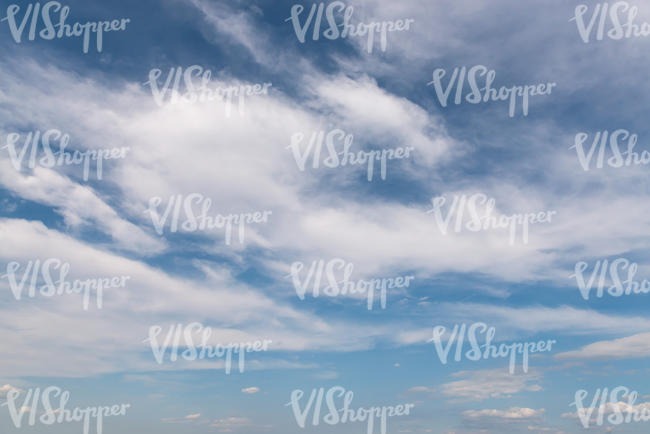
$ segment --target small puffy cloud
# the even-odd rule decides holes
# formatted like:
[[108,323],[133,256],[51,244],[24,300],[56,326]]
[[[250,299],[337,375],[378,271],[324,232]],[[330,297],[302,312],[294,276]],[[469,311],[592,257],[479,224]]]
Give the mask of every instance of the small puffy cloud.
[[250,387],[246,388],[243,388],[241,391],[246,394],[254,394],[259,392],[261,390],[257,387]]
[[479,401],[491,398],[506,398],[518,393],[526,391],[534,392],[542,390],[541,386],[537,383],[541,380],[542,375],[535,370],[531,370],[526,374],[521,373],[517,374],[509,374],[508,369],[496,369],[492,370],[466,371],[459,372],[453,375],[463,379],[451,382],[442,385],[442,393],[447,396],[452,398],[456,401]]
[[11,390],[15,390],[19,391],[21,390],[9,384],[4,384],[6,385],[0,386],[0,399],[5,399],[7,395]]
[[161,419],[163,423],[182,424],[193,424],[197,422],[201,416],[200,412],[195,414],[190,414],[184,417],[180,418],[165,418]]

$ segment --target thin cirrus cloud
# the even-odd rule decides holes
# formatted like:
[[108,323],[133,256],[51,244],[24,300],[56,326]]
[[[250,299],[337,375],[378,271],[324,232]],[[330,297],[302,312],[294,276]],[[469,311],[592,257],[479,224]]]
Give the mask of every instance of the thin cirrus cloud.
[[440,389],[442,394],[453,402],[462,402],[481,401],[493,398],[508,398],[523,392],[538,392],[543,390],[540,384],[543,377],[541,373],[533,369],[526,373],[522,373],[510,374],[506,368],[501,369],[464,371],[457,372],[452,376],[462,379],[442,384]]
[[[0,361],[6,375],[41,375],[80,376],[125,370],[143,371],[170,368],[157,366],[147,345],[142,343],[152,324],[168,324],[168,315],[174,313],[177,320],[187,323],[199,321],[215,330],[210,340],[213,344],[271,339],[274,345],[270,350],[302,351],[308,348],[319,350],[334,348],[345,351],[368,348],[371,343],[357,334],[369,336],[376,334],[376,328],[347,326],[343,324],[331,325],[315,316],[274,301],[258,291],[232,279],[227,272],[218,273],[207,269],[204,280],[181,279],[166,275],[146,264],[98,249],[35,222],[2,218],[0,222],[0,233],[8,250],[1,255],[4,263],[14,260],[25,266],[37,246],[41,258],[63,258],[71,264],[69,280],[122,275],[132,276],[126,287],[105,291],[104,310],[81,311],[81,294],[74,294],[47,298],[38,296],[17,301],[10,297],[4,305],[0,326],[2,339],[17,350]],[[63,354],[59,364],[45,354],[60,354],[54,349],[62,345],[77,351],[78,357],[70,362]],[[27,335],[11,326],[19,322],[35,331]],[[276,368],[298,368],[301,364],[276,362],[271,363]],[[26,361],[19,357],[22,351],[43,355]],[[205,369],[206,365],[186,364],[181,369]],[[346,329],[356,329],[354,335],[341,333]],[[275,318],[284,318],[289,322],[279,325]],[[45,325],[54,322],[58,324],[56,330]],[[50,307],[43,312],[40,307],[45,302]],[[81,326],[87,332],[82,334],[75,333]],[[10,293],[8,286],[3,282],[6,293]]]
[[618,339],[606,340],[595,342],[578,349],[557,354],[555,357],[560,360],[573,359],[600,359],[604,360],[617,359],[630,359],[645,358],[650,356],[650,333],[640,333]]
[[[247,381],[232,386],[232,410],[189,407],[162,422],[187,424],[182,428],[247,433],[272,429],[261,420],[259,402],[279,389],[284,400],[305,381],[349,381],[352,370],[384,351],[395,378],[414,397],[440,396],[457,423],[431,419],[441,400],[424,400],[407,422],[391,422],[391,430],[434,432],[562,432],[545,419],[562,420],[555,403],[567,401],[572,392],[551,387],[570,365],[533,368],[526,374],[509,375],[504,362],[502,369],[415,366],[434,325],[481,321],[496,327],[498,342],[530,337],[556,339],[563,352],[535,358],[535,366],[566,360],[578,360],[586,383],[595,384],[590,364],[606,360],[628,360],[632,368],[650,353],[645,342],[650,328],[638,296],[608,300],[607,308],[597,300],[582,301],[570,275],[576,262],[625,254],[641,263],[647,258],[650,205],[645,167],[583,171],[571,146],[577,131],[636,127],[644,147],[649,136],[637,103],[647,97],[647,39],[584,44],[570,19],[575,7],[559,0],[536,4],[507,1],[443,0],[433,5],[420,1],[351,0],[357,20],[374,21],[415,18],[411,31],[390,33],[387,52],[366,53],[363,38],[298,42],[288,21],[291,4],[168,0],[152,18],[154,27],[129,27],[128,52],[119,50],[119,38],[106,39],[105,54],[70,60],[60,41],[14,44],[0,63],[0,110],[2,142],[9,133],[55,128],[69,134],[78,149],[130,146],[126,159],[107,163],[103,181],[82,182],[76,167],[16,171],[0,148],[0,185],[4,193],[0,223],[0,265],[57,256],[70,262],[73,279],[125,274],[132,277],[127,288],[105,291],[104,310],[81,311],[80,295],[14,300],[5,280],[0,280],[0,338],[11,351],[0,360],[3,382],[24,387],[19,377],[81,377],[90,383],[117,371],[151,389],[174,370],[203,380],[223,368],[223,362],[202,361],[156,366],[145,340],[150,325],[199,321],[215,330],[210,343],[272,338],[271,350],[247,359]],[[355,312],[359,299],[297,299],[286,276],[291,263],[340,257],[355,264],[355,278],[405,274],[416,275],[414,287],[391,294],[388,310]],[[488,104],[441,107],[429,82],[432,69],[479,65],[497,70],[497,85],[557,81],[553,96],[531,100],[530,115],[508,119],[506,105]],[[220,232],[155,235],[147,209],[149,198],[199,192],[212,200],[214,212],[273,211],[270,224],[247,228],[246,243],[226,247]],[[556,210],[553,224],[531,226],[530,243],[509,246],[506,230],[441,234],[429,210],[432,196],[480,193],[496,198],[497,210],[506,214]],[[389,162],[388,179],[368,182],[361,167],[298,169],[289,146],[291,135],[334,128],[353,134],[355,150],[414,146],[414,158]],[[188,61],[213,69],[214,86],[274,82],[268,95],[246,99],[244,113],[227,116],[224,102],[157,106],[145,81],[151,68],[189,67]],[[472,291],[483,299],[449,303],[438,282],[449,282],[450,290]],[[192,39],[197,45],[164,44],[154,28]],[[172,405],[179,404],[178,390],[154,390]],[[55,219],[24,212],[36,203]],[[421,381],[449,368],[449,378]],[[362,396],[365,377],[358,375],[356,396]],[[650,9],[639,7],[639,19],[647,19]],[[278,412],[277,420],[285,421],[291,414]],[[389,401],[392,391],[376,395]],[[282,377],[292,369],[291,383]]]
[[463,412],[463,416],[468,419],[491,418],[496,418],[514,420],[537,418],[541,417],[544,413],[546,409],[541,409],[537,410],[529,408],[513,407],[506,410],[489,409],[477,410],[467,410]]

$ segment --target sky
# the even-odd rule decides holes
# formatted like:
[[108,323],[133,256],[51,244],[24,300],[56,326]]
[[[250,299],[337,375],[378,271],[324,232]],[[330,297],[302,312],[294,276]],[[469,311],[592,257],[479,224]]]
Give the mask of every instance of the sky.
[[[650,6],[643,1],[609,2],[606,15],[597,1],[355,0],[325,3],[319,20],[318,3],[277,0],[128,0],[39,2],[40,19],[31,19],[37,3],[9,0],[0,6],[0,338],[0,432],[51,434],[85,432],[81,422],[28,425],[28,415],[45,413],[25,396],[52,386],[71,394],[67,409],[130,404],[126,414],[104,418],[103,433],[327,433],[350,434],[370,432],[367,422],[325,423],[326,403],[318,417],[307,405],[312,390],[353,391],[352,409],[414,404],[409,413],[388,418],[387,433],[646,433],[650,422],[582,424],[574,403],[577,392],[586,391],[585,406],[611,414],[612,408],[591,399],[605,388],[638,392],[635,409],[650,409],[648,293],[615,294],[615,282],[628,279],[650,289],[650,188],[648,170],[650,143],[648,68]],[[266,349],[247,353],[243,370],[234,355],[230,374],[222,357],[163,357],[158,364],[155,347],[193,323],[211,331],[204,343],[213,346],[270,340]],[[468,341],[456,358],[454,325],[493,327],[494,345],[554,341],[550,349],[530,355],[525,373],[519,354],[512,372],[507,357],[470,359]],[[42,265],[48,260],[50,275],[68,283],[106,279],[99,306],[99,291],[49,294],[28,289],[48,284]],[[370,302],[365,292],[332,294],[332,280],[396,282],[382,301],[379,288]],[[66,25],[106,22],[99,44],[96,24],[86,26],[89,36],[48,38],[47,12],[54,26],[67,5]],[[513,230],[471,224],[471,215],[484,215],[491,206],[493,216],[512,216]],[[376,23],[374,38],[341,34],[346,12],[352,25]],[[491,74],[495,98],[473,99],[468,71],[475,73],[477,93]],[[544,95],[514,95],[514,111],[496,91],[525,85]],[[28,407],[20,428],[12,421],[11,405]],[[623,26],[630,13],[640,32],[625,38]],[[190,224],[203,211],[217,227]],[[179,353],[198,344],[178,334]],[[542,213],[523,236],[521,220]],[[630,141],[640,164],[625,164]],[[308,412],[302,429],[294,408]],[[389,21],[391,29],[382,43],[380,27]],[[452,86],[459,74],[467,77],[463,87]],[[201,98],[201,82],[214,96]],[[581,276],[594,288],[580,291]],[[436,345],[434,327],[445,327]],[[626,392],[610,403],[628,402]],[[321,275],[318,297],[312,288]],[[382,432],[377,417],[372,432]],[[451,344],[446,362],[440,355]]]

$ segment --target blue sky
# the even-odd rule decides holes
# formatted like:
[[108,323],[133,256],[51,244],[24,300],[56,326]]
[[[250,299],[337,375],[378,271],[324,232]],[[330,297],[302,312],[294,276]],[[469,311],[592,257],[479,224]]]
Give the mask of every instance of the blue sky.
[[[647,294],[583,299],[571,275],[577,262],[624,258],[638,264],[637,281],[649,277],[650,206],[647,165],[583,169],[572,146],[577,135],[622,129],[638,135],[637,153],[650,149],[647,37],[583,42],[572,19],[577,2],[545,1],[352,0],[354,22],[415,20],[409,31],[389,33],[386,52],[377,46],[368,54],[364,37],[300,42],[289,19],[292,6],[309,2],[184,0],[87,2],[70,0],[69,23],[130,18],[125,31],[104,33],[102,53],[92,48],[84,55],[79,38],[14,42],[7,20],[0,22],[0,265],[2,275],[9,264],[54,258],[70,263],[72,279],[130,275],[127,287],[104,290],[104,308],[83,310],[78,295],[14,299],[7,277],[0,278],[0,336],[5,350],[0,360],[0,384],[23,390],[54,385],[72,392],[71,405],[85,406],[130,402],[128,415],[105,420],[105,433],[362,433],[365,423],[298,427],[288,404],[292,391],[341,386],[354,392],[353,407],[415,403],[411,415],[389,419],[389,432],[475,433],[584,432],[570,405],[576,391],[625,386],[640,393],[638,404],[650,400]],[[246,372],[226,375],[220,362],[202,361],[158,365],[145,341],[150,326],[196,322],[214,329],[212,343],[273,339],[269,351],[248,354]],[[509,374],[506,359],[441,363],[429,339],[433,326],[480,322],[495,327],[498,342],[522,342],[555,339],[554,349],[531,358],[529,373]],[[432,197],[477,194],[493,197],[501,214],[556,210],[552,223],[531,225],[529,242],[509,245],[505,230],[441,234],[430,210]],[[441,106],[430,83],[435,68],[448,70],[481,64],[496,71],[495,87],[556,82],[551,95],[531,97],[529,115],[508,116],[507,102]],[[353,280],[413,275],[411,286],[389,291],[386,309],[367,310],[363,297],[298,297],[289,275],[292,263],[336,258],[354,264]],[[247,225],[245,241],[226,244],[222,230],[157,234],[147,213],[149,199],[194,194],[212,199],[212,214],[272,210],[268,223]],[[367,180],[363,167],[299,169],[289,147],[293,134],[338,129],[354,135],[354,151],[414,147],[412,157],[389,161],[386,179]],[[227,115],[223,101],[158,106],[147,83],[152,69],[186,68],[196,64],[211,72],[214,86],[273,83],[266,95],[246,97],[244,112]],[[70,149],[91,150],[129,146],[125,158],[104,161],[104,177],[85,180],[79,165],[14,169],[6,145],[9,135],[54,129],[70,135]],[[1,432],[66,433],[83,430],[80,424],[14,428],[6,407],[0,407]],[[594,432],[647,433],[647,422],[590,428]],[[638,24],[650,20],[650,6],[636,1]]]

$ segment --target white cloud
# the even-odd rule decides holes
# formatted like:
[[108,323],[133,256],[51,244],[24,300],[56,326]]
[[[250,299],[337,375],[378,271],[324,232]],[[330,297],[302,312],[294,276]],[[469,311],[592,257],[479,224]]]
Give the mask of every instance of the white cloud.
[[[554,256],[539,250],[549,247],[545,234],[549,229],[541,229],[539,246],[509,246],[506,235],[488,232],[441,235],[430,215],[425,213],[428,203],[412,204],[386,203],[379,199],[365,201],[333,195],[317,187],[319,183],[346,182],[350,174],[359,174],[358,168],[340,168],[338,178],[325,181],[327,171],[300,172],[287,145],[294,132],[308,132],[326,128],[322,113],[329,113],[345,127],[357,125],[355,143],[372,147],[377,140],[415,147],[419,157],[392,168],[428,180],[431,165],[454,155],[460,145],[446,133],[440,119],[405,99],[390,94],[370,78],[326,77],[314,81],[314,95],[319,103],[303,106],[278,92],[246,100],[246,114],[226,117],[224,102],[180,103],[175,106],[157,107],[147,89],[135,83],[106,92],[101,83],[91,79],[81,83],[62,72],[46,70],[34,63],[14,61],[7,69],[6,82],[19,67],[21,75],[40,83],[36,88],[14,85],[11,102],[21,109],[12,115],[10,124],[27,124],[27,113],[39,112],[44,125],[54,125],[88,148],[101,147],[108,141],[131,146],[129,157],[120,161],[104,178],[119,188],[111,200],[121,204],[120,215],[150,234],[153,226],[145,211],[149,198],[159,196],[165,200],[174,194],[200,193],[212,200],[213,209],[223,212],[270,210],[274,212],[267,226],[249,226],[246,246],[272,247],[280,252],[279,259],[286,263],[315,256],[340,257],[342,251],[362,275],[385,270],[415,269],[426,275],[447,271],[473,272],[480,271],[511,279],[533,276],[536,270],[548,268]],[[71,218],[90,218],[106,222],[111,211],[85,193],[90,200],[72,200],[61,196],[55,205],[64,206]],[[47,104],[65,98],[74,101],[65,115],[54,111],[41,112]],[[216,239],[223,248],[222,235],[217,233],[195,233],[206,240]],[[97,112],[104,120],[84,116],[102,100],[102,109]],[[124,240],[134,243],[138,239],[122,228]],[[53,201],[44,185],[40,200]],[[120,227],[116,223],[105,230],[119,235]],[[84,192],[88,188],[69,185],[69,191]],[[31,196],[27,188],[16,188],[19,195]],[[520,191],[517,196],[532,200],[529,192]],[[48,172],[39,170],[39,176],[56,177]],[[224,77],[219,83],[235,82]],[[244,246],[233,246],[238,253]]]
[[21,390],[9,384],[4,384],[6,385],[0,386],[0,399],[5,399],[8,393],[13,390],[20,392]]
[[229,432],[238,431],[244,429],[248,429],[257,427],[250,419],[242,417],[229,417],[227,418],[217,419],[212,422],[210,426],[217,428],[217,432]]
[[[128,370],[136,372],[164,369],[223,369],[223,361],[216,363],[203,361],[156,365],[149,345],[143,342],[151,325],[199,322],[213,330],[209,343],[250,342],[263,339],[273,340],[268,351],[247,356],[246,369],[261,369],[268,366],[280,369],[312,368],[316,366],[281,360],[273,357],[273,351],[331,350],[347,351],[371,348],[378,336],[389,334],[395,327],[388,324],[378,327],[338,321],[334,324],[312,314],[295,309],[284,303],[276,302],[261,292],[233,279],[229,272],[215,265],[198,267],[205,273],[203,277],[192,279],[174,277],[141,262],[97,249],[46,227],[42,223],[0,218],[0,235],[6,248],[0,252],[0,263],[16,261],[24,266],[30,260],[54,257],[70,263],[68,280],[123,275],[132,276],[125,288],[104,290],[104,309],[83,311],[80,294],[16,299],[8,295],[0,314],[0,339],[13,350],[0,360],[0,368],[6,376],[80,376]],[[65,357],[57,358],[61,348],[76,352],[74,360]],[[4,294],[11,294],[6,279],[1,279],[0,284]],[[77,333],[82,328],[86,333]]]
[[145,255],[160,252],[165,248],[165,242],[140,228],[122,217],[89,187],[80,185],[69,178],[50,169],[40,167],[36,167],[31,174],[24,174],[14,171],[7,159],[0,159],[0,184],[18,196],[29,200],[53,207],[57,212],[63,216],[66,225],[75,228],[84,225],[91,225],[96,228],[111,236],[118,248],[134,251]]
[[[551,307],[533,306],[512,307],[472,303],[440,303],[430,312],[437,320],[435,325],[446,325],[447,330],[443,338],[448,338],[450,331],[455,324],[470,324],[480,321],[496,329],[495,342],[525,342],[531,336],[536,337],[529,342],[555,340],[548,355],[556,353],[557,345],[567,343],[566,336],[620,334],[650,329],[650,321],[642,317],[634,317],[603,314],[594,310],[580,309],[568,306]],[[642,342],[643,334],[638,337],[613,341],[616,345],[608,346],[607,342],[584,352],[584,354],[595,354],[597,349],[605,354],[619,354],[626,357],[632,354],[645,354],[647,345]],[[406,328],[391,337],[399,345],[427,345],[432,335],[433,325],[428,328]],[[563,358],[579,357],[583,350],[557,355]]]
[[249,388],[244,388],[240,391],[245,394],[255,394],[259,392],[261,390],[257,387],[247,387]]
[[507,410],[488,409],[480,410],[469,410],[463,411],[463,417],[471,419],[486,418],[494,418],[512,420],[516,420],[536,418],[540,418],[544,413],[546,409],[541,409],[537,410],[529,408],[512,407]]
[[450,154],[460,154],[464,146],[450,137],[439,119],[433,116],[421,107],[405,98],[398,97],[379,87],[375,80],[367,76],[363,76],[353,79],[343,76],[323,80],[321,76],[312,81],[318,100],[318,104],[333,111],[343,124],[344,129],[348,125],[361,133],[361,141],[384,141],[383,137],[387,136],[394,141],[393,147],[405,145],[415,147],[418,160],[422,160],[423,165],[428,171],[444,157],[448,158]]
[[511,307],[485,304],[465,303],[444,303],[441,307],[442,311],[448,312],[450,317],[460,320],[476,320],[478,311],[482,321],[497,327],[497,339],[508,338],[507,330],[515,330],[514,335],[549,333],[548,339],[560,340],[555,337],[556,333],[579,335],[596,334],[617,334],[629,332],[636,332],[650,329],[650,322],[647,318],[604,314],[594,310],[576,308],[569,306],[547,307],[540,306],[520,307]]
[[[587,420],[590,425],[594,425],[597,423],[600,414],[606,415],[610,415],[614,413],[619,413],[625,416],[629,414],[633,417],[646,415],[650,415],[650,402],[645,402],[637,404],[631,404],[627,402],[620,401],[616,402],[608,402],[602,405],[595,407],[578,408],[575,412],[563,413],[560,417],[567,419],[586,419],[583,425]],[[604,423],[607,423],[606,418]]]
[[521,373],[509,374],[507,369],[492,369],[494,370],[460,371],[452,376],[459,377],[464,379],[447,383],[441,385],[442,394],[460,402],[469,401],[479,401],[491,398],[507,398],[522,392],[536,392],[542,390],[538,382],[542,379],[542,374],[532,369],[526,374]]
[[[305,103],[278,92],[246,101],[246,115],[226,117],[223,103],[157,107],[148,91],[137,82],[107,85],[91,73],[83,80],[53,66],[19,59],[3,61],[0,81],[9,111],[3,110],[3,121],[11,131],[45,126],[69,132],[77,144],[90,148],[105,147],[107,143],[132,146],[132,154],[105,174],[112,191],[79,184],[56,171],[37,169],[27,176],[0,170],[0,182],[17,196],[52,206],[74,227],[87,220],[118,241],[102,248],[128,249],[143,256],[163,248],[166,242],[151,236],[151,223],[143,212],[150,197],[193,192],[206,194],[220,211],[272,209],[272,224],[249,232],[247,245],[226,252],[237,260],[250,245],[273,250],[273,264],[288,265],[292,260],[346,255],[362,276],[393,269],[412,269],[424,277],[448,271],[485,273],[512,282],[558,275],[557,262],[568,252],[584,254],[619,252],[645,246],[650,203],[616,189],[564,198],[554,183],[532,191],[514,175],[497,179],[475,179],[472,185],[436,181],[429,169],[470,150],[449,135],[442,120],[417,104],[382,88],[373,77],[362,75],[321,76],[296,83],[301,92],[312,92]],[[73,234],[64,235],[33,222],[3,220],[0,230],[12,253],[4,260],[33,259],[36,254],[70,257],[75,269],[90,273],[132,273],[135,289],[106,295],[114,310],[82,315],[68,299],[55,300],[44,314],[38,301],[13,304],[0,321],[0,332],[19,354],[53,354],[61,336],[70,336],[71,349],[87,348],[72,365],[55,365],[47,374],[79,375],[131,368],[150,368],[151,361],[136,352],[147,350],[136,345],[147,326],[173,314],[183,319],[213,318],[222,339],[256,338],[270,330],[278,349],[353,350],[372,348],[375,339],[405,328],[384,324],[377,328],[330,323],[238,282],[224,269],[210,270],[211,264],[191,264],[205,273],[205,279],[180,279],[149,265],[75,241]],[[478,188],[496,196],[504,211],[557,208],[558,224],[533,227],[530,245],[509,246],[503,234],[488,232],[441,235],[425,210],[428,203],[389,201],[371,196],[355,197],[325,192],[318,186],[328,178],[319,172],[299,172],[286,146],[292,133],[324,128],[326,114],[347,128],[358,125],[357,143],[370,146],[381,139],[416,146],[420,158],[399,167],[423,188],[463,193]],[[650,327],[648,319],[626,318],[573,307],[516,309],[466,303],[451,308],[448,315],[474,317],[478,308],[483,315],[519,332],[596,333],[637,333]],[[251,22],[226,9],[215,11],[221,21],[235,17],[240,25],[227,30],[265,64],[270,62],[258,48]],[[43,373],[45,357],[32,357],[26,362],[10,357],[0,365],[12,374]],[[416,343],[429,337],[431,331],[413,330],[400,334],[399,343]],[[404,15],[417,9],[409,2],[383,10]],[[575,168],[560,165],[561,182],[575,178]],[[334,182],[347,183],[350,172],[342,169]],[[18,332],[10,326],[17,323],[29,325],[32,332]],[[221,242],[219,234],[197,234],[204,240]],[[587,175],[569,186],[583,187],[591,181]],[[93,338],[73,334],[83,324]],[[227,251],[211,243],[206,249],[211,253]],[[210,20],[207,3],[195,1]],[[238,80],[221,75],[216,81],[232,83]],[[222,324],[236,324],[238,330],[217,327]],[[60,101],[66,101],[66,110],[60,110]],[[57,331],[46,325],[60,323]]]
[[621,359],[650,357],[650,333],[640,333],[630,336],[612,340],[606,340],[593,343],[585,346],[577,350],[564,352],[556,355],[555,357],[560,360],[567,359]]

